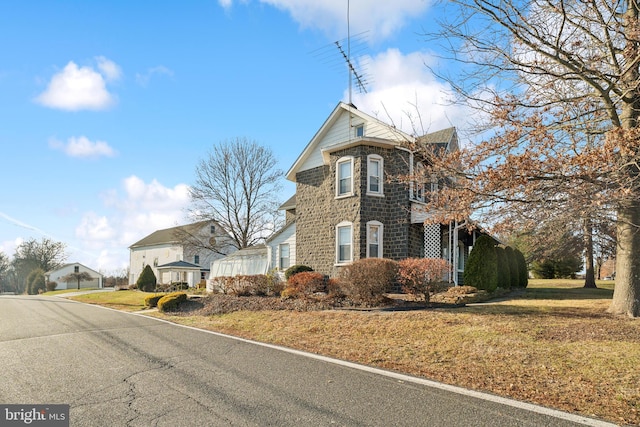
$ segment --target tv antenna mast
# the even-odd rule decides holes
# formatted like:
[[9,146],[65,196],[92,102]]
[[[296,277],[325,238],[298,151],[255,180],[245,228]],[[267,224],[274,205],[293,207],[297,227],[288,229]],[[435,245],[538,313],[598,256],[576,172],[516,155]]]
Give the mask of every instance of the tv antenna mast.
[[[315,56],[333,68],[342,70],[346,62],[348,77],[348,102],[352,105],[352,95],[355,86],[360,93],[367,93],[368,79],[362,67],[366,68],[367,62],[359,58],[357,63],[351,58],[355,55],[364,55],[367,49],[367,31],[352,35],[350,32],[350,2],[347,0],[347,38],[337,41],[311,52]],[[336,47],[340,56],[335,55]]]
[[346,55],[339,41],[334,42],[347,64],[348,76],[348,88],[349,104],[352,105],[352,90],[354,79],[361,93],[367,93],[364,78],[355,68],[351,60],[351,46],[350,23],[350,0],[347,0],[347,52]]

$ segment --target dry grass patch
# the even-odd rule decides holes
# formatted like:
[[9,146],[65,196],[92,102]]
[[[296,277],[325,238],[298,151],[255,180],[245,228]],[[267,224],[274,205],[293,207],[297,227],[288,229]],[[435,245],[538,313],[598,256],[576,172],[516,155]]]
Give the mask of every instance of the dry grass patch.
[[227,314],[201,316],[190,313],[168,316],[173,321],[259,341],[266,342],[428,378],[460,386],[493,393],[623,424],[640,425],[640,321],[606,314],[611,289],[590,290],[572,289],[569,282],[564,288],[545,287],[534,283],[532,288],[516,299],[455,309],[385,312],[343,311],[339,310],[309,311],[270,310],[264,311],[238,311]]

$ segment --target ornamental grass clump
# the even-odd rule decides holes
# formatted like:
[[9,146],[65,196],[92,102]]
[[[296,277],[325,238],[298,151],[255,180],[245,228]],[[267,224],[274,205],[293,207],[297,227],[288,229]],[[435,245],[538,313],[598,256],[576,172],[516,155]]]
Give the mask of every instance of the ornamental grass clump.
[[403,291],[412,295],[421,297],[428,303],[432,294],[446,289],[448,285],[445,281],[451,269],[450,265],[446,260],[438,258],[410,258],[399,261],[398,280],[402,286]]

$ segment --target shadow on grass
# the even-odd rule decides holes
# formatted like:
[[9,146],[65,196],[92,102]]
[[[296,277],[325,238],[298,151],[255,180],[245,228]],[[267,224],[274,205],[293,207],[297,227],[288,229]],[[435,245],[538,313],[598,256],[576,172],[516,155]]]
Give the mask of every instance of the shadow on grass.
[[537,288],[527,288],[523,294],[516,297],[519,299],[541,299],[564,300],[579,300],[602,299],[611,299],[613,295],[613,289],[591,288],[579,287],[575,288],[535,287]]

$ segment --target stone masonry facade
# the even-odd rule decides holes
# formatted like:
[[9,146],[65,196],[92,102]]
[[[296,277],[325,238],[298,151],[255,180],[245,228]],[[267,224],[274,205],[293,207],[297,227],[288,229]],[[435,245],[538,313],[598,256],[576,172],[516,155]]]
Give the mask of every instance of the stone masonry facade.
[[[319,272],[331,276],[337,276],[341,267],[336,265],[336,226],[344,220],[353,223],[353,260],[366,258],[366,226],[368,221],[378,221],[383,224],[383,257],[397,260],[422,256],[423,250],[421,244],[423,237],[421,224],[411,224],[409,190],[407,184],[398,182],[396,176],[409,173],[409,155],[406,151],[390,148],[360,145],[331,153],[329,165],[318,167],[300,172],[296,176],[296,221],[297,225],[296,252],[297,263],[310,266]],[[336,162],[344,156],[352,156],[354,161],[353,173],[354,191],[353,196],[336,198]],[[367,195],[367,156],[372,154],[380,155],[384,160],[384,196]]]

